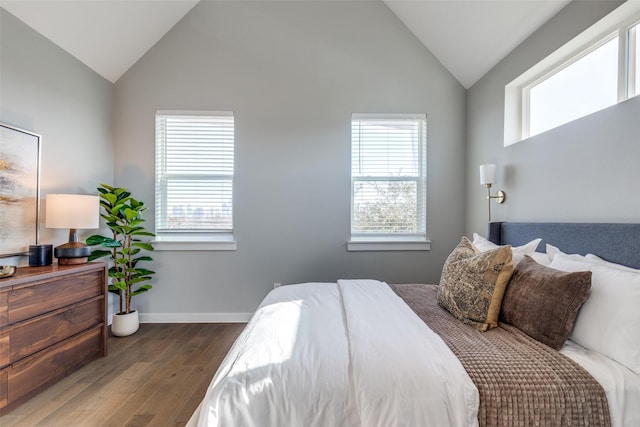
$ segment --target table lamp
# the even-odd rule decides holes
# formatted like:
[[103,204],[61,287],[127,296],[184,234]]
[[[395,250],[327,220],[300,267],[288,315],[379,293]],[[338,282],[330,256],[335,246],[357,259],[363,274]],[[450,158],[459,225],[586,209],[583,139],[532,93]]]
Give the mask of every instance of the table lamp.
[[99,197],[90,195],[62,194],[47,194],[46,199],[46,228],[69,229],[69,242],[54,248],[54,255],[58,260],[58,264],[65,265],[87,263],[92,248],[77,240],[77,229],[92,229],[99,228]]

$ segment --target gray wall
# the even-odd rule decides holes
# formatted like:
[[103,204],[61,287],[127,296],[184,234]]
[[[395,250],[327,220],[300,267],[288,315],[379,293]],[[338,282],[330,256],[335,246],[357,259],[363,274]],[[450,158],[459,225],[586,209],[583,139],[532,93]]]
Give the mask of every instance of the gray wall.
[[486,190],[479,185],[478,166],[484,163],[497,163],[498,169],[497,188],[507,192],[507,202],[502,205],[492,204],[492,216],[494,220],[522,221],[583,221],[638,222],[640,215],[640,200],[636,187],[640,179],[640,96],[505,148],[503,142],[504,87],[512,80],[615,8],[620,2],[608,1],[574,1],[510,54],[468,91],[467,124],[467,205],[466,232],[485,232],[487,219]]
[[[41,135],[41,207],[40,242],[57,245],[68,241],[68,230],[49,230],[44,227],[44,198],[47,193],[62,192],[85,194],[97,194],[96,188],[100,182],[113,182],[113,146],[112,123],[113,85],[5,10],[0,8],[0,122]],[[26,256],[18,259],[3,260],[2,263],[23,264],[28,262]],[[79,233],[81,239],[96,230],[85,230]]]
[[[171,313],[251,313],[275,282],[334,281],[339,278],[368,277],[394,282],[438,282],[444,259],[457,243],[464,228],[464,155],[466,91],[381,2],[201,2],[115,84],[115,184],[130,188],[135,196],[154,205],[154,110],[234,110],[236,123],[235,232],[239,250],[231,252],[155,252],[157,276],[153,291],[137,298],[136,304],[151,320],[169,319]],[[350,189],[350,116],[352,112],[427,112],[428,118],[428,233],[433,243],[430,252],[348,252]],[[153,228],[153,211],[148,212],[149,225]]]
[[[494,162],[500,166],[497,187],[508,192],[507,204],[493,206],[495,220],[638,221],[640,200],[632,190],[639,180],[640,98],[636,98],[504,149],[503,142],[504,85],[614,8],[617,2],[574,2],[521,45],[467,92],[463,89],[381,2],[201,2],[114,86],[100,76],[0,8],[0,121],[42,134],[42,196],[50,192],[92,193],[101,181],[127,187],[153,206],[154,116],[155,109],[234,110],[236,119],[235,224],[239,250],[232,252],[156,252],[154,290],[135,301],[141,311],[169,319],[173,313],[250,313],[275,282],[330,281],[345,277],[371,277],[394,282],[437,282],[443,261],[463,233],[486,230],[485,191],[478,183],[478,164]],[[433,242],[430,252],[346,252],[349,224],[349,121],[351,112],[426,112],[428,116],[428,233]],[[64,243],[67,233],[42,228],[41,243]],[[153,211],[147,217],[153,227]]]

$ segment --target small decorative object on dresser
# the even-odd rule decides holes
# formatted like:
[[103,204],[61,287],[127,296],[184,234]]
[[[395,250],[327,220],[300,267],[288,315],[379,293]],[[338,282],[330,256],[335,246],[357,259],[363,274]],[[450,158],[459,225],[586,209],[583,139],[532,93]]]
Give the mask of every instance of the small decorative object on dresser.
[[3,265],[1,266],[0,267],[0,278],[11,277],[14,273],[15,275],[16,268],[15,266],[9,265]]
[[105,213],[100,216],[106,220],[106,224],[113,234],[112,238],[99,235],[90,236],[86,241],[87,245],[104,249],[94,249],[89,257],[89,261],[108,256],[113,263],[108,274],[111,279],[108,290],[119,295],[119,312],[113,315],[112,332],[115,336],[127,336],[136,332],[138,328],[138,314],[131,307],[131,300],[133,296],[146,292],[151,289],[151,285],[147,283],[156,272],[140,267],[139,263],[153,260],[149,255],[141,255],[142,251],[152,251],[153,247],[150,242],[142,241],[140,237],[153,237],[154,233],[144,230],[142,213],[147,209],[143,202],[136,200],[126,188],[118,188],[103,184],[97,189],[100,193],[100,205]]
[[56,264],[47,266],[17,268],[15,275],[0,281],[0,414],[6,413],[55,382],[97,358],[107,356],[106,292],[107,263],[98,262],[72,266],[60,266]]

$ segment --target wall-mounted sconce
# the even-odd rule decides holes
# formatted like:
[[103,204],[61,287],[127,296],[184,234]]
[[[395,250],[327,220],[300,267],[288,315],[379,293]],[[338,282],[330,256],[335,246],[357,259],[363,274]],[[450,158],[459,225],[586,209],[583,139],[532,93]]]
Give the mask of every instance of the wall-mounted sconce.
[[506,199],[506,193],[500,189],[495,196],[491,196],[491,187],[494,182],[495,184],[496,176],[496,164],[485,164],[480,166],[480,184],[486,186],[487,190],[488,209],[489,223],[491,220],[491,200],[494,199],[498,203],[504,203]]

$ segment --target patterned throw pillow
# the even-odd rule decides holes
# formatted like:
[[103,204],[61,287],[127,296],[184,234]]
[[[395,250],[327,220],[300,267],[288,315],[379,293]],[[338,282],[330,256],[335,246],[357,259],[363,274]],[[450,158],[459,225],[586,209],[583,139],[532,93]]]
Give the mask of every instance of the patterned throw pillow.
[[465,323],[473,326],[479,330],[484,331],[497,326],[500,309],[505,290],[513,271],[511,246],[503,246],[497,249],[479,253],[468,238],[463,236],[461,242],[448,257],[443,268],[438,293],[438,303],[457,318]]

